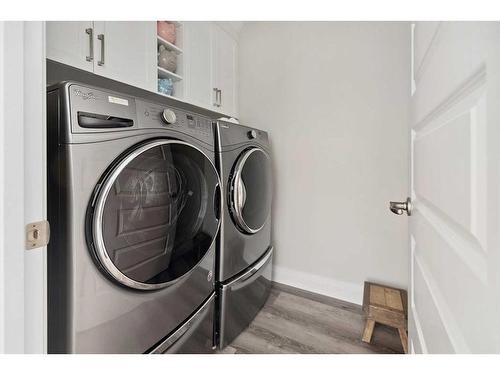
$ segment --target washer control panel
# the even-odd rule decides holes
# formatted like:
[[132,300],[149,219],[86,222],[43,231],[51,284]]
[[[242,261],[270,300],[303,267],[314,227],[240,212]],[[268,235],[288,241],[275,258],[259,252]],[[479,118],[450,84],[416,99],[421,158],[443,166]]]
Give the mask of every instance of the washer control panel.
[[185,134],[191,135],[203,141],[212,145],[214,144],[214,140],[211,120],[207,117],[202,116],[172,107],[166,107],[160,104],[138,100],[136,100],[136,104],[138,123],[139,128],[158,128],[169,129],[181,132]]
[[221,150],[232,150],[236,145],[255,144],[267,150],[269,146],[268,133],[265,131],[236,124],[223,121],[218,121],[218,134],[221,144]]

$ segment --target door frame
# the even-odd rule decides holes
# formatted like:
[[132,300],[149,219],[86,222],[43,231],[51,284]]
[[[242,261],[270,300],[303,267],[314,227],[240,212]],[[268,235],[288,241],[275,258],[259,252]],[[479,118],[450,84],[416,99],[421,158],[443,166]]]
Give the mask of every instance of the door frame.
[[[415,354],[415,342],[419,342],[418,331],[421,328],[414,326],[412,303],[414,299],[413,294],[413,246],[409,235],[408,238],[408,246],[407,244],[409,264],[408,265],[408,291],[407,296],[408,318],[407,316],[408,324],[408,354]],[[413,193],[413,142],[412,123],[410,118],[407,125],[409,129],[407,138],[408,146],[408,192],[407,196],[413,201],[415,197]],[[411,21],[410,30],[410,49],[411,53],[410,60],[410,92],[409,98],[410,102],[416,91],[415,70],[415,55],[414,51],[415,41],[415,31],[416,23]]]
[[25,225],[30,222],[46,220],[46,124],[45,103],[46,82],[45,43],[45,23],[41,21],[17,22],[0,22],[0,81],[2,85],[0,89],[0,353],[47,353],[46,294],[46,247],[25,251]]

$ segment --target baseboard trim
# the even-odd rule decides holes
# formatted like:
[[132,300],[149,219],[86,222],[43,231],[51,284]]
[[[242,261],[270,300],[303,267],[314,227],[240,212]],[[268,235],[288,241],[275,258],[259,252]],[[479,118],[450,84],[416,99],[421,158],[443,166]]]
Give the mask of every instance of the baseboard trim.
[[273,266],[273,281],[318,294],[344,301],[350,302],[361,306],[363,297],[363,284],[351,283],[321,276],[315,275],[278,266]]

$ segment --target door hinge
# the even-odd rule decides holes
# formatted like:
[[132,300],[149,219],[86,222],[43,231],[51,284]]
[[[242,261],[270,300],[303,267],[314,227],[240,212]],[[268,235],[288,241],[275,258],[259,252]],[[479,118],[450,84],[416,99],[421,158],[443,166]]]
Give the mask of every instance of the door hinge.
[[50,235],[50,226],[48,221],[41,221],[37,222],[30,223],[26,225],[26,245],[25,243],[26,250],[29,250],[45,246],[49,243]]

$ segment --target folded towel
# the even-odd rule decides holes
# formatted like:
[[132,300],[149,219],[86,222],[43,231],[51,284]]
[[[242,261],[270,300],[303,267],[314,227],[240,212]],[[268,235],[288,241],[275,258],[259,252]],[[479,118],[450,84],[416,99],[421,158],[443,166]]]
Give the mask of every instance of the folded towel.
[[170,71],[175,73],[177,68],[177,57],[175,53],[165,48],[165,46],[161,45],[159,46],[158,59],[158,65],[163,68]]
[[171,78],[162,78],[158,79],[158,92],[168,95],[172,96],[174,92],[174,84]]
[[162,38],[173,44],[175,44],[176,40],[176,33],[175,26],[174,24],[167,21],[157,21],[157,34]]

